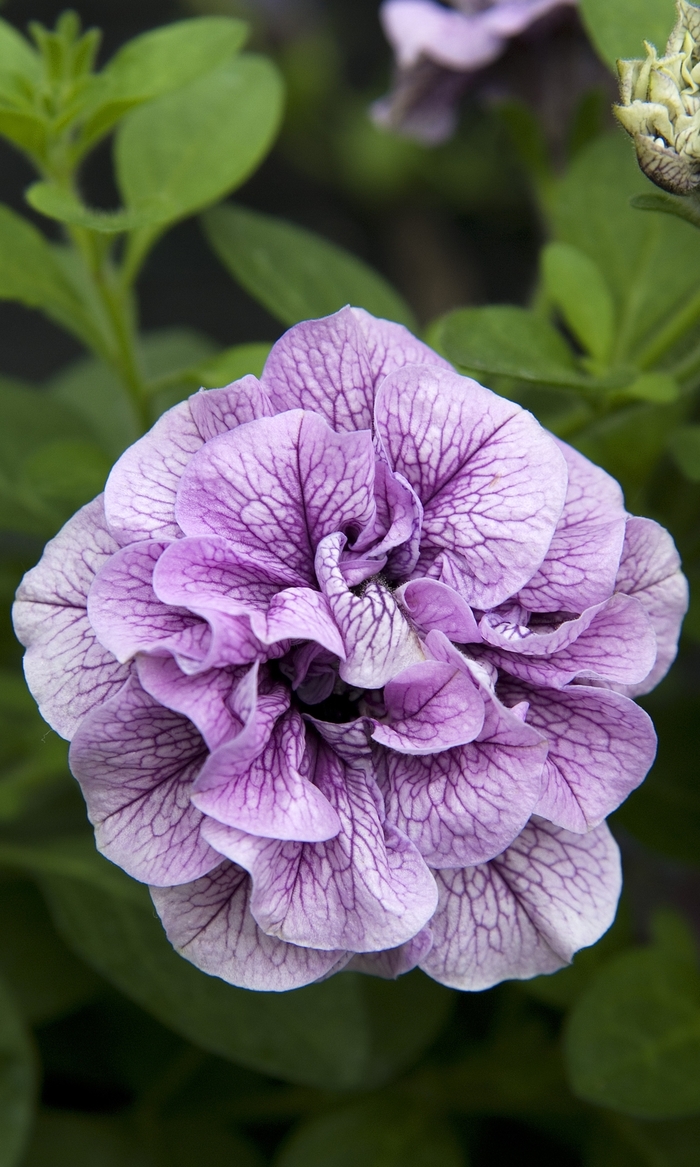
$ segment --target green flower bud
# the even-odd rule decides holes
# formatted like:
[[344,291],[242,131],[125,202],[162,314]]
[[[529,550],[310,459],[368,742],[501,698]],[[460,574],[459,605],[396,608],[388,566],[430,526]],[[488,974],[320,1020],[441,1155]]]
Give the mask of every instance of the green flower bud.
[[646,60],[618,60],[621,104],[614,107],[615,115],[633,139],[640,167],[655,184],[674,194],[687,195],[700,189],[700,7],[683,0],[677,0],[678,19],[667,43],[665,56],[659,58],[655,47],[645,42]]

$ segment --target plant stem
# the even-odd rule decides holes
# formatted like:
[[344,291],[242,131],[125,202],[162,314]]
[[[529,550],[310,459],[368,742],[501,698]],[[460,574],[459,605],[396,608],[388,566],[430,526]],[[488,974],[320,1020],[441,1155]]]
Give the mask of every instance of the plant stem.
[[639,367],[644,370],[653,366],[667,353],[700,318],[700,291],[698,291],[670,321],[643,351],[638,361]]

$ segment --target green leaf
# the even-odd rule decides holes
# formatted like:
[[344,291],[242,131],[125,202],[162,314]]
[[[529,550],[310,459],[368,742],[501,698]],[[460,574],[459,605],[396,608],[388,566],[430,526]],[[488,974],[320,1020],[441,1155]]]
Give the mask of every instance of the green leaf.
[[32,160],[43,160],[46,154],[49,140],[46,123],[39,117],[30,112],[0,105],[0,133],[20,149],[30,156]]
[[659,700],[649,704],[659,737],[658,754],[652,769],[644,782],[615,813],[614,820],[647,846],[679,860],[700,865],[700,786],[698,780],[697,733],[697,700],[693,697],[682,698],[677,696],[663,703]]
[[667,928],[654,945],[620,955],[603,968],[579,999],[570,1015],[565,1036],[565,1055],[570,1082],[575,1094],[589,1102],[640,1118],[680,1118],[700,1113],[700,973],[688,954],[692,943],[685,933],[673,937]]
[[4,983],[0,981],[0,1167],[19,1167],[28,1136],[33,1113],[35,1086],[34,1060],[29,1038],[14,1000]]
[[612,295],[598,266],[583,252],[569,244],[555,242],[547,245],[543,250],[541,259],[545,288],[573,334],[587,352],[604,364],[608,362],[612,348],[615,326],[615,313]]
[[644,39],[656,46],[661,56],[675,23],[676,15],[674,0],[581,0],[580,8],[585,27],[602,59],[614,70],[617,58],[639,58],[644,56]]
[[362,981],[362,991],[369,1017],[372,1040],[369,1071],[362,1082],[366,1086],[381,1085],[409,1066],[437,1036],[444,1027],[457,1001],[456,994],[438,984],[419,971],[413,971],[394,982],[368,977]]
[[459,309],[445,317],[440,339],[443,351],[452,362],[470,370],[511,377],[524,381],[548,385],[579,387],[586,384],[586,379],[578,373],[573,356],[561,334],[545,319],[524,308],[497,305],[488,307]]
[[17,481],[17,490],[22,499],[27,499],[34,508],[41,508],[58,524],[62,524],[78,509],[102,491],[112,463],[103,450],[93,442],[75,440],[52,441],[36,450],[23,462]]
[[675,217],[659,213],[633,214],[628,203],[633,195],[650,191],[650,184],[638,168],[633,148],[623,134],[604,135],[578,154],[562,181],[552,209],[557,238],[581,250],[598,266],[613,296],[618,327],[614,353],[616,361],[636,363],[645,350],[686,305],[700,283],[700,232]]
[[673,215],[689,222],[696,227],[700,227],[700,209],[695,199],[688,196],[674,196],[667,193],[654,193],[637,195],[631,198],[631,205],[636,209],[660,212]]
[[82,338],[89,334],[89,325],[82,307],[56,259],[50,244],[32,225],[5,206],[0,206],[0,299],[16,300],[30,307],[40,308],[59,323]]
[[71,781],[67,766],[67,744],[43,721],[20,673],[3,668],[0,672],[0,824],[11,823],[34,811],[49,798],[53,796],[57,788]]
[[654,404],[672,404],[680,398],[680,388],[675,377],[667,373],[655,372],[653,373],[643,373],[624,389],[624,396],[629,399],[644,401]]
[[[161,224],[173,222],[214,203],[243,182],[268,152],[277,131],[282,110],[282,83],[274,65],[263,57],[246,55],[134,111],[122,123],[117,134],[115,158],[118,183],[127,208],[136,212],[144,209],[150,214],[157,205]],[[144,228],[147,237],[156,229]]]
[[294,1133],[274,1161],[275,1167],[439,1167],[464,1167],[465,1158],[454,1135],[438,1118],[413,1103],[410,1107],[367,1101],[311,1120]]
[[54,220],[106,234],[116,234],[134,230],[159,221],[159,208],[149,213],[145,207],[137,211],[119,210],[109,212],[89,209],[76,196],[48,182],[38,182],[29,187],[25,193],[26,201],[36,210]]
[[22,1167],[158,1167],[159,1162],[143,1147],[138,1145],[126,1123],[119,1118],[82,1114],[59,1110],[46,1110],[39,1114],[26,1159],[22,1161]]
[[29,43],[14,27],[4,20],[0,19],[0,102],[12,101],[24,95],[27,86],[32,86],[38,82],[41,72],[41,64],[39,56]]
[[620,482],[625,493],[627,506],[635,514],[637,506],[645,506],[639,500],[652,471],[666,450],[669,434],[677,426],[680,419],[680,405],[657,406],[649,404],[629,405],[569,439],[585,456],[603,467]]
[[689,424],[680,427],[671,434],[669,440],[669,448],[677,465],[683,474],[692,482],[700,482],[700,425]]
[[266,360],[272,345],[266,342],[235,345],[225,350],[209,361],[197,368],[197,378],[204,388],[216,388],[225,386],[249,374],[260,377]]
[[348,304],[364,308],[376,316],[398,321],[415,330],[415,321],[410,309],[399,294],[379,275],[358,258],[320,236],[283,220],[236,206],[217,207],[203,217],[204,230],[212,247],[224,265],[244,288],[285,325],[328,315]]
[[[700,1119],[693,1119],[670,1121],[640,1121],[617,1115],[614,1122],[603,1125],[594,1141],[590,1167],[696,1167],[700,1142]],[[589,1158],[585,1163],[589,1167]]]
[[33,884],[13,877],[0,881],[0,933],[3,939],[0,949],[0,972],[10,986],[24,1016],[30,1024],[35,1025],[66,1015],[92,998],[102,985],[93,972],[73,955],[56,933],[42,898]]
[[89,96],[88,115],[82,130],[80,141],[81,151],[92,145],[107,132],[134,106],[181,88],[197,78],[215,69],[237,53],[247,38],[248,26],[242,21],[229,18],[212,16],[176,22],[145,33],[133,39],[119,50],[93,82]]
[[248,993],[204,974],[177,955],[168,942],[144,888],[97,854],[90,837],[35,846],[0,843],[0,863],[27,871],[40,878],[60,933],[84,960],[164,1024],[211,1052],[279,1077],[326,1088],[344,1088],[360,1082],[369,1052],[367,1022],[356,977],[344,976],[288,994]]

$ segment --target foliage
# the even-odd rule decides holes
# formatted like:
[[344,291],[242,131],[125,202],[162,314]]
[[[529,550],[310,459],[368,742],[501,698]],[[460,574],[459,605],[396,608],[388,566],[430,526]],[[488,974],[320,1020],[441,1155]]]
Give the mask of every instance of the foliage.
[[[541,421],[621,479],[630,510],[655,516],[673,531],[695,594],[700,583],[700,239],[695,205],[661,196],[639,172],[630,145],[620,134],[600,133],[600,100],[585,93],[570,131],[566,164],[555,178],[536,119],[521,107],[468,111],[457,137],[435,151],[379,132],[366,117],[367,94],[351,87],[328,25],[283,41],[256,31],[255,52],[243,51],[250,31],[234,5],[191,1],[190,8],[208,13],[143,32],[96,70],[100,35],[64,12],[52,32],[34,23],[27,36],[0,19],[0,135],[34,168],[25,213],[0,205],[0,298],[41,313],[79,342],[84,354],[40,384],[0,374],[0,583],[5,614],[19,577],[71,513],[101,490],[113,461],[167,408],[191,393],[261,371],[277,328],[352,303],[412,327],[433,314],[424,336],[461,369],[533,410]],[[0,644],[0,1167],[189,1167],[205,1154],[211,1166],[274,1167],[488,1167],[532,1146],[540,1161],[602,1167],[692,1167],[700,1137],[700,967],[687,904],[697,900],[700,860],[697,740],[699,611],[693,599],[680,663],[646,705],[656,721],[661,747],[649,779],[613,817],[628,867],[629,904],[605,939],[556,975],[464,997],[413,973],[393,984],[351,973],[284,995],[246,993],[197,971],[171,950],[145,890],[97,855],[66,763],[66,745],[41,720],[19,674],[20,653],[4,616]],[[510,249],[516,231],[535,230],[532,205],[539,197],[538,222],[548,224],[529,301],[475,306],[462,292],[430,314],[416,287],[433,279],[427,267],[397,289],[365,259],[309,227],[316,206],[348,206],[369,240],[406,222],[402,247],[409,256],[415,214],[467,216],[469,229]],[[225,271],[269,316],[265,333],[218,339],[186,326],[139,330],[138,282],[157,242],[179,222],[199,213],[203,236]],[[581,0],[584,24],[603,61],[638,54],[644,37],[662,47],[673,22],[672,0]],[[108,210],[88,202],[90,155],[110,149],[120,206]],[[318,192],[306,219],[274,201],[275,165]],[[272,169],[241,190],[271,151],[281,127]],[[400,277],[389,242],[373,250]],[[508,1155],[498,1150],[503,1130],[512,1134]],[[43,1101],[37,1102],[38,1064],[44,1075]]]

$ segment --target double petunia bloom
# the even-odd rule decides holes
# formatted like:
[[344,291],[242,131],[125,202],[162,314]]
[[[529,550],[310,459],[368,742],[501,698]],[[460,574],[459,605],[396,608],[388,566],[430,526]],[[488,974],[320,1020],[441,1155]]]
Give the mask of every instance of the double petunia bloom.
[[347,967],[393,978],[417,965],[444,984],[467,990],[556,970],[605,931],[613,919],[620,888],[619,852],[603,820],[644,777],[656,750],[652,722],[631,698],[654,687],[674,657],[688,592],[672,540],[655,522],[626,515],[620,489],[608,475],[542,429],[530,414],[458,373],[403,328],[349,307],[328,318],[296,325],[273,347],[262,375],[198,394],[167,412],[115,465],[104,493],[65,525],[19,588],[14,615],[29,684],[48,723],[72,741],[70,758],[103,854],[148,885],[173,946],[199,967],[237,985],[264,990],[290,990]]

